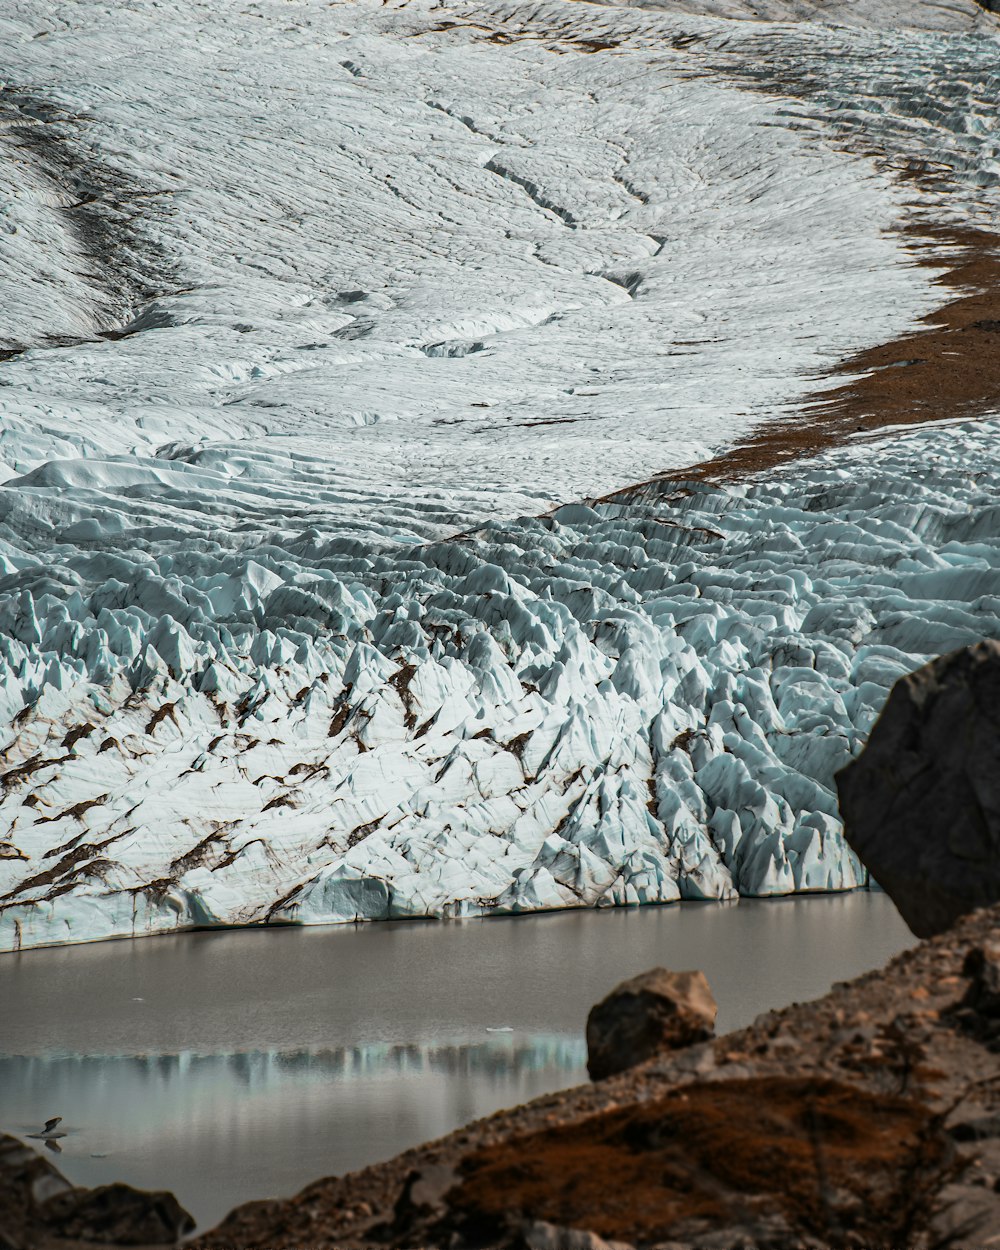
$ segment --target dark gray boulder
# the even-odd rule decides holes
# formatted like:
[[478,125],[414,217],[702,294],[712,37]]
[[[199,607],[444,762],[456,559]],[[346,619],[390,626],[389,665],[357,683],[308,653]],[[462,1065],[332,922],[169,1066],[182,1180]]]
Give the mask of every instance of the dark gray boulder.
[[40,1210],[41,1219],[61,1237],[120,1246],[174,1245],[184,1235],[194,1229],[194,1221],[171,1192],[140,1190],[119,1182],[89,1190],[76,1188],[51,1198]]
[[713,1035],[717,1007],[706,978],[700,971],[676,972],[655,968],[621,984],[591,1010],[587,1021],[588,1069],[591,1079],[600,1080],[626,1070],[662,1052],[706,1040]]
[[71,1185],[49,1161],[16,1138],[0,1133],[0,1248],[18,1250],[47,1250],[70,1239],[77,1245],[82,1243],[115,1246],[173,1245],[194,1228],[194,1221],[170,1192],[148,1192],[117,1183],[90,1190]]
[[1000,642],[985,641],[937,659],[896,683],[861,755],[836,775],[846,838],[881,887],[890,895],[914,934],[924,938],[946,930],[964,913],[1000,900]]

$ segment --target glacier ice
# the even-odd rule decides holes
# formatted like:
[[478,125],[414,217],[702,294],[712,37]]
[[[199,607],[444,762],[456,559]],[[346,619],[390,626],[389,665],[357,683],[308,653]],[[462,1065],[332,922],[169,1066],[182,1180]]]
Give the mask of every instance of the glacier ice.
[[[262,1],[248,9],[193,0],[132,4],[14,0],[0,17],[6,81],[20,84],[1,119],[20,142],[0,144],[0,176],[12,184],[13,235],[1,232],[0,348],[26,349],[5,364],[0,397],[0,472],[10,483],[40,472],[61,497],[48,521],[81,543],[150,516],[191,527],[278,523],[412,542],[445,536],[498,515],[532,514],[698,461],[760,421],[792,412],[830,361],[903,331],[938,304],[931,271],[915,267],[895,228],[908,195],[870,161],[787,122],[787,101],[744,89],[728,69],[702,68],[734,23],[559,1],[534,7]],[[942,36],[906,31],[900,45],[919,37],[940,58]],[[673,47],[691,28],[700,40],[687,51]],[[45,194],[17,190],[31,172]]]
[[[0,16],[6,88],[0,95],[0,531],[0,949],[213,925],[475,915],[857,887],[865,874],[841,838],[831,776],[859,748],[893,681],[930,655],[998,631],[1000,511],[994,501],[996,421],[931,429],[848,448],[760,481],[722,488],[664,478],[601,503],[607,492],[699,460],[764,422],[794,415],[832,361],[911,328],[941,297],[896,230],[911,204],[969,218],[996,216],[996,25],[969,0],[920,6],[930,30],[896,29],[889,0],[852,6],[856,24],[742,22],[647,6],[293,2],[128,4],[12,0]],[[951,199],[894,182],[891,168],[912,158],[940,162]],[[768,0],[772,18],[803,17],[805,0]]]
[[5,720],[14,727],[3,774],[2,940],[13,947],[211,924],[454,916],[850,888],[865,883],[864,870],[841,838],[832,774],[859,749],[893,682],[931,654],[1000,633],[1000,474],[989,466],[1000,422],[987,421],[898,435],[873,448],[858,444],[757,484],[723,487],[678,482],[653,484],[623,502],[566,506],[544,518],[493,522],[462,538],[406,547],[303,532],[244,555],[227,544],[158,538],[156,556],[61,549],[57,569],[25,564],[0,585],[0,659]]

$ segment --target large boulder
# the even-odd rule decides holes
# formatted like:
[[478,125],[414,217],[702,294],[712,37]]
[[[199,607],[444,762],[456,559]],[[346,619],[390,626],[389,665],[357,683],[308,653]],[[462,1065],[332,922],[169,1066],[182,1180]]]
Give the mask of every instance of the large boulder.
[[45,1249],[72,1239],[74,1243],[101,1244],[109,1247],[173,1245],[194,1228],[194,1221],[169,1192],[148,1192],[117,1183],[91,1190],[74,1186],[48,1161],[16,1138],[0,1133],[0,1247]]
[[593,1080],[603,1079],[628,1069],[662,1052],[706,1040],[713,1035],[717,1006],[703,972],[672,972],[662,968],[655,968],[621,984],[591,1010],[587,1021],[588,1071]]
[[846,838],[878,882],[892,898],[913,933],[924,938],[948,929],[962,913],[1000,900],[1000,642],[985,641],[935,660],[896,683],[861,755],[836,775]]
[[194,1228],[194,1221],[169,1191],[142,1191],[124,1183],[117,1182],[90,1190],[77,1188],[53,1197],[40,1209],[41,1218],[61,1237],[119,1246],[173,1245]]

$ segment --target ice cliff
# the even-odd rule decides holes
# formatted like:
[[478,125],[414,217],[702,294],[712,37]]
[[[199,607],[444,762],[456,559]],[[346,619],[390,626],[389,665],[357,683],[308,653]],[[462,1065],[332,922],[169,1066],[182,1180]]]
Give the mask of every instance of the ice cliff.
[[17,744],[3,775],[4,939],[11,947],[203,924],[460,915],[854,887],[865,874],[842,840],[831,777],[861,744],[893,682],[928,656],[1000,631],[1000,474],[967,467],[990,462],[996,422],[902,435],[878,448],[833,454],[794,474],[747,488],[661,487],[627,505],[565,506],[546,519],[491,523],[464,539],[404,548],[307,532],[241,556],[206,542],[197,551],[161,532],[154,554],[129,559],[64,550],[58,578],[42,567],[22,574],[1,605],[4,716]]

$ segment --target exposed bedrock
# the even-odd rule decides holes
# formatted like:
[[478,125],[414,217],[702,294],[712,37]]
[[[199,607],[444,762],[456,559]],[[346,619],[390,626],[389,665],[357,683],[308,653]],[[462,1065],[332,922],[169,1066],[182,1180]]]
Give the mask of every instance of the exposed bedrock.
[[664,968],[654,968],[619,985],[591,1010],[587,1021],[588,1071],[592,1079],[597,1080],[614,1075],[647,1060],[660,1052],[707,1040],[713,1032],[718,1008],[703,972],[672,972]]
[[897,682],[861,756],[836,775],[847,840],[891,897],[914,933],[922,938],[947,929],[961,914],[1000,899],[1000,643],[988,640],[939,658]]

